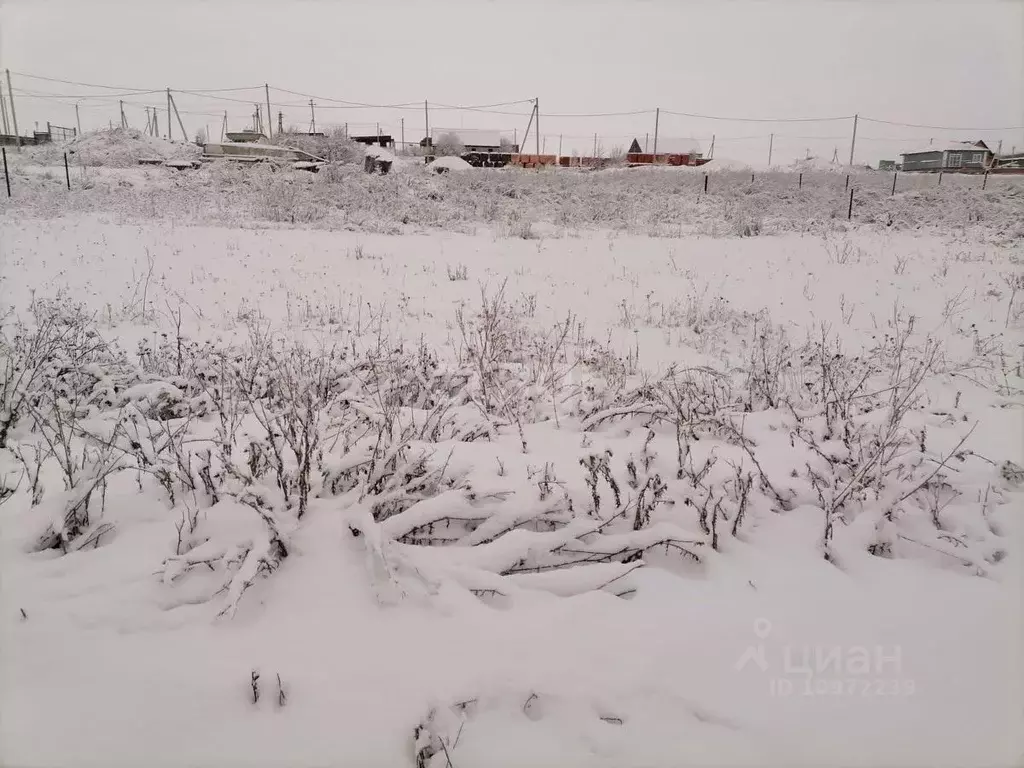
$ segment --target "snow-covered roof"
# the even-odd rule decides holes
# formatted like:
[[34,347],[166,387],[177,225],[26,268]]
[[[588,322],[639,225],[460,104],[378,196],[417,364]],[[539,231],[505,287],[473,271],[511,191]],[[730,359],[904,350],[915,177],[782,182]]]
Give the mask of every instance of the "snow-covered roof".
[[902,152],[901,155],[908,155],[950,151],[951,152],[986,152],[991,151],[984,147],[979,147],[970,142],[948,142],[946,143],[939,143],[923,148]]
[[431,134],[436,141],[441,137],[450,134],[455,134],[463,145],[474,146],[500,146],[503,138],[511,142],[512,137],[504,135],[503,132],[497,130],[432,128]]

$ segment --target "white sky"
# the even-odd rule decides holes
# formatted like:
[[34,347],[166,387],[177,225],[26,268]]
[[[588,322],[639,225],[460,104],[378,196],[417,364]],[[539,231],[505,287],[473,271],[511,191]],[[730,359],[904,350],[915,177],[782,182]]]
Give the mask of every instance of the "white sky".
[[[327,109],[327,101],[317,103],[317,126],[350,122],[350,131],[374,132],[376,122],[398,137],[402,117],[408,142],[423,137],[423,98],[437,104],[476,105],[539,97],[545,151],[556,152],[561,133],[564,151],[592,149],[595,131],[606,150],[654,131],[654,108],[706,115],[761,118],[853,115],[934,126],[981,127],[1024,126],[1024,1],[864,0],[697,1],[677,0],[439,0],[433,3],[393,0],[222,2],[4,0],[0,12],[0,64],[14,72],[136,89],[209,89],[269,85],[336,99],[378,104],[419,102],[410,109]],[[712,134],[717,135],[715,157],[766,164],[769,134],[775,132],[773,163],[784,163],[810,152],[831,158],[835,146],[844,162],[849,154],[851,121],[785,124],[703,120],[661,114],[661,137],[697,137],[706,151]],[[108,101],[81,101],[80,115],[85,130],[119,120],[116,92],[29,79],[12,74],[21,132],[49,122],[73,126],[75,97],[106,94]],[[984,139],[1024,148],[1024,131],[946,131],[860,122],[856,161],[873,163],[934,139]],[[176,100],[189,135],[207,124],[216,138],[225,108],[232,128],[244,127],[263,89],[218,95],[241,99],[238,103],[179,93]],[[522,116],[432,109],[431,126],[497,128],[524,133],[529,105],[504,107]],[[306,98],[272,91],[272,112],[285,111],[285,123],[308,128]],[[125,96],[129,123],[144,126],[143,103],[161,107],[160,126],[166,132],[165,94]],[[652,109],[652,114],[612,117],[551,117],[544,113],[601,113]],[[30,97],[20,91],[66,95],[62,98]]]

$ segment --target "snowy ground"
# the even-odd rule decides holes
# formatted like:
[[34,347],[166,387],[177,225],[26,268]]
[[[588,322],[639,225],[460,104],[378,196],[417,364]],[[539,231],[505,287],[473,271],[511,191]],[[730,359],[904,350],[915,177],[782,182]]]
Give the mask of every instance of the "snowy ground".
[[[12,765],[672,766],[685,765],[1009,765],[1024,757],[1020,548],[1024,453],[1024,290],[1019,215],[943,228],[940,215],[926,231],[868,225],[755,237],[650,237],[631,228],[539,226],[528,240],[501,226],[406,234],[199,226],[147,219],[104,197],[84,212],[9,207],[0,222],[0,305],[12,311],[4,328],[4,365],[39,326],[57,329],[59,355],[37,362],[40,379],[3,389],[6,419],[19,392],[34,392],[0,453],[2,539],[0,761]],[[315,437],[308,508],[297,511],[302,456],[282,447],[281,484],[274,479],[274,430],[305,422]],[[41,493],[32,497],[33,457],[48,454],[44,437],[58,445],[39,470]],[[241,419],[224,456],[223,415]],[[94,487],[88,521],[76,503]],[[123,470],[98,483],[98,466]],[[210,485],[199,480],[207,448]],[[591,562],[566,567],[580,549]],[[241,386],[248,373],[269,386]],[[73,450],[60,460],[61,434]]]

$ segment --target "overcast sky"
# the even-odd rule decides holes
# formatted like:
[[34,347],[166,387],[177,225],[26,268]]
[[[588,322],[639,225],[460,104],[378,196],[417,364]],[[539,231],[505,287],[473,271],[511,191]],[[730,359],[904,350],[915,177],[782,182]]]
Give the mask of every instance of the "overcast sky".
[[[419,140],[424,130],[423,100],[450,105],[480,105],[539,97],[545,151],[555,153],[561,134],[564,152],[592,149],[594,132],[605,150],[655,132],[654,108],[704,115],[755,118],[862,116],[913,124],[973,128],[1024,126],[1024,1],[788,0],[644,0],[439,0],[431,3],[393,0],[206,2],[4,0],[0,12],[0,63],[14,72],[128,89],[213,89],[269,85],[321,97],[316,108],[318,126],[350,122],[350,131],[383,129],[399,135],[404,117],[406,140]],[[849,157],[851,121],[775,123],[699,119],[661,113],[661,137],[699,137],[704,150],[716,135],[715,156],[765,164],[770,133],[775,133],[773,163],[785,163],[805,153]],[[74,126],[77,97],[103,95],[108,100],[81,100],[80,119],[86,130],[119,121],[116,92],[12,76],[22,133],[38,122]],[[980,138],[1024,148],[1024,131],[949,131],[860,122],[856,161],[873,163],[933,138]],[[261,90],[217,93],[236,102],[179,93],[176,100],[189,134],[206,125],[217,138],[225,109],[233,129],[249,123],[253,102],[264,100]],[[522,115],[431,109],[431,126],[501,128],[521,136],[528,122],[529,105],[498,108]],[[286,124],[309,127],[308,98],[271,90],[272,112],[284,111]],[[145,125],[144,104],[166,109],[165,94],[125,95],[127,119],[134,127]],[[322,98],[377,104],[417,103],[408,109],[337,109]],[[650,110],[651,114],[601,117],[554,117],[556,113],[590,114]]]

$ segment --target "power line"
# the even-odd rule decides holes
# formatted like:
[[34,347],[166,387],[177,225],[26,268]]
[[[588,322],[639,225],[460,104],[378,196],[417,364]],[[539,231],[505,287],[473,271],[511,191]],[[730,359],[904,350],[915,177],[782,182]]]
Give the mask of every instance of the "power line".
[[985,128],[975,127],[961,127],[939,126],[915,124],[897,122],[861,116],[859,120],[888,125],[935,130],[956,131],[1011,131],[1024,130],[1024,126],[994,127]]
[[692,118],[733,122],[776,123],[819,122],[830,122],[848,120],[852,120],[854,115],[835,117],[807,118],[744,118],[704,115],[674,111],[662,109],[661,113]]
[[[61,100],[74,98],[75,102],[112,100],[126,96],[138,96],[163,93],[165,88],[144,89],[93,83],[35,75],[22,72],[11,72],[19,77],[42,81],[115,92],[101,94],[65,94],[18,88],[13,90],[26,98]],[[379,109],[418,110],[423,106],[421,101],[386,104],[377,104],[345,100],[315,95],[273,86],[274,91],[324,102],[317,105],[320,109]],[[819,123],[851,120],[854,116],[776,118],[732,117],[717,115],[707,115],[662,109],[663,114],[696,119],[743,123]],[[434,109],[476,112],[518,117],[526,117],[528,112],[504,110],[498,108],[533,103],[531,98],[481,105],[430,104]],[[995,132],[1024,130],[1024,126],[988,127],[962,127],[915,124],[862,116],[860,120],[880,124],[917,129],[956,132]],[[253,100],[217,94],[262,90],[264,86],[229,88],[171,89],[175,92],[206,99],[252,105]],[[605,118],[652,115],[655,109],[613,112],[563,113],[554,112],[544,114],[548,118]],[[306,107],[305,103],[284,102],[278,107]],[[841,137],[788,137],[791,138],[833,140],[847,138]],[[736,140],[762,137],[719,137],[723,140]],[[185,110],[186,113],[212,115],[220,114]],[[876,142],[889,139],[869,137]],[[892,141],[904,141],[910,139],[892,139]]]

